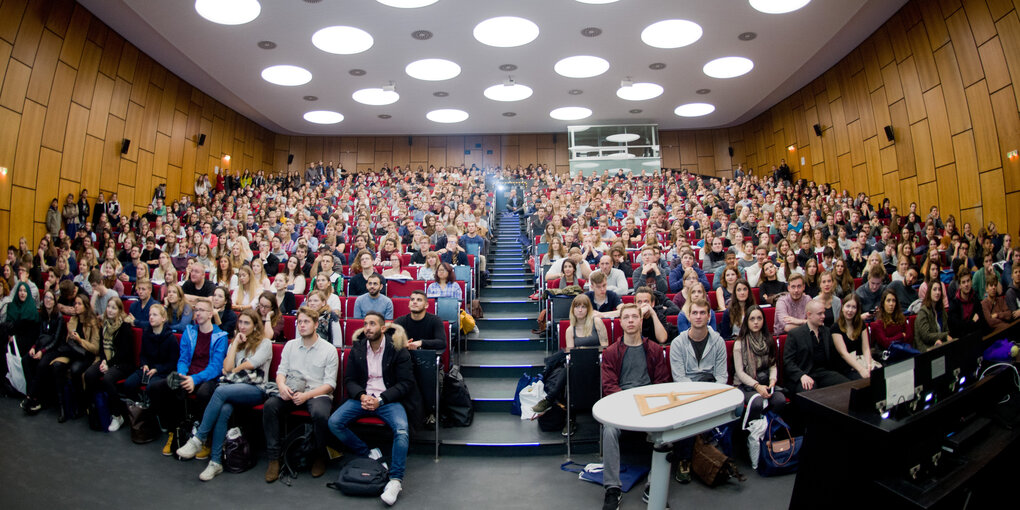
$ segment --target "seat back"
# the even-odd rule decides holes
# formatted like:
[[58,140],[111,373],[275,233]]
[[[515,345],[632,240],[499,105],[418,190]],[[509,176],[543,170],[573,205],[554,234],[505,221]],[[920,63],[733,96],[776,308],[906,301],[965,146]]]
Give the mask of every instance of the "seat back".
[[435,298],[435,313],[444,321],[451,323],[459,324],[459,318],[460,302],[453,298]]
[[774,331],[774,327],[775,315],[776,311],[775,307],[770,306],[768,307],[763,307],[762,309],[764,316],[765,321],[765,325],[768,331]]
[[296,337],[296,316],[292,315],[283,315],[284,325],[284,338],[288,340]]
[[358,319],[348,318],[343,323],[344,345],[347,346],[353,345],[354,337],[355,332],[364,326],[364,319]]
[[558,328],[559,348],[562,350],[566,348],[566,335],[567,331],[570,326],[570,320],[560,320],[558,323]]
[[411,293],[416,290],[424,292],[426,288],[427,282],[422,281],[410,280],[403,281],[397,280],[392,280],[388,282],[387,289],[387,296],[391,298],[402,297],[410,297]]
[[601,397],[601,377],[600,368],[601,354],[599,348],[576,348],[571,350],[567,367],[567,388],[570,404],[573,412],[590,412],[592,407]]

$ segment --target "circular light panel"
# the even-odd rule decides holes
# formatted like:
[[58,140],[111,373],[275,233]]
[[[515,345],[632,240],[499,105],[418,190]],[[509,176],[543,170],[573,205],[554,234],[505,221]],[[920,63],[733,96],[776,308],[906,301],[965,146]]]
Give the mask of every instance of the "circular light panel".
[[435,3],[439,0],[376,0],[380,3],[391,7],[408,9],[424,7]]
[[689,103],[677,107],[674,111],[675,114],[682,117],[697,117],[707,115],[715,111],[715,106],[707,103]]
[[405,67],[405,72],[410,76],[417,79],[428,81],[440,81],[450,79],[459,75],[461,71],[461,67],[454,62],[448,60],[436,58],[430,58],[412,62]]
[[749,59],[743,57],[732,56],[728,57],[724,57],[713,60],[705,64],[703,68],[703,73],[711,77],[724,79],[731,78],[743,75],[751,71],[754,66],[753,62]]
[[359,28],[348,26],[331,26],[319,30],[312,35],[312,43],[321,50],[330,53],[347,55],[361,53],[371,48],[374,43],[373,37],[367,32]]
[[556,73],[569,78],[585,78],[597,76],[603,74],[609,69],[610,65],[608,61],[600,57],[584,55],[563,58],[554,65],[554,69]]
[[616,95],[622,99],[633,101],[638,101],[650,99],[660,96],[664,91],[663,87],[657,84],[644,82],[640,83],[634,83],[629,86],[620,87],[617,91]]
[[238,25],[250,22],[257,18],[261,11],[261,6],[258,0],[196,0],[195,9],[200,16],[214,23],[225,25]]
[[388,105],[399,101],[399,94],[391,90],[385,90],[381,88],[367,88],[356,91],[352,94],[352,99],[363,104],[376,106],[383,105]]
[[502,84],[498,84],[486,88],[483,93],[488,98],[497,101],[502,101],[506,102],[513,101],[519,101],[528,98],[533,94],[533,90],[527,86],[519,84],[508,85]]
[[639,139],[640,135],[633,133],[616,133],[618,134],[613,134],[606,137],[606,140],[610,142],[620,143],[624,143],[634,141]]
[[455,123],[464,121],[469,117],[468,113],[462,110],[456,109],[439,109],[428,112],[426,116],[427,119],[438,123]]
[[474,38],[485,45],[496,47],[516,47],[530,43],[539,36],[539,26],[528,19],[511,16],[501,16],[485,20],[477,24],[473,31]]
[[795,11],[807,5],[811,0],[749,0],[750,5],[755,9],[763,13],[770,14],[781,14]]
[[318,124],[335,124],[344,120],[344,116],[338,112],[325,110],[318,110],[316,111],[310,111],[305,113],[303,117],[306,121]]
[[683,47],[694,43],[702,37],[703,31],[700,25],[691,21],[682,19],[670,19],[653,23],[641,31],[641,39],[647,45],[658,48],[670,49]]
[[563,107],[554,109],[550,113],[550,117],[559,120],[570,121],[583,119],[591,116],[593,112],[589,109],[584,107],[569,106],[571,107]]
[[264,80],[277,85],[286,86],[296,86],[308,83],[312,78],[312,74],[307,70],[298,66],[288,65],[274,65],[266,68],[262,70],[261,75]]

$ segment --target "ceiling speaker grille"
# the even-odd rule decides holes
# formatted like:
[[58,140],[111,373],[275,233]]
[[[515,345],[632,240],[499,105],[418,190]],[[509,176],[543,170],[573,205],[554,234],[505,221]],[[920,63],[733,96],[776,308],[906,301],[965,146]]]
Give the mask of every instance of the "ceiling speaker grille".
[[419,40],[428,40],[432,38],[434,34],[430,31],[426,30],[417,30],[411,33],[412,38]]
[[513,64],[504,64],[499,66],[500,71],[507,71],[505,72],[513,71],[518,69],[518,66]]
[[516,116],[516,113],[514,112],[506,112],[502,113],[502,116],[507,117],[512,117]]
[[265,40],[261,41],[260,40],[257,44],[259,48],[267,50],[275,49],[277,46],[276,42]]
[[444,91],[438,91],[433,93],[433,95],[436,97],[448,97],[449,95],[449,93]]
[[592,37],[597,37],[603,33],[602,29],[595,27],[587,27],[580,30],[581,34],[585,37],[594,38]]
[[366,74],[366,71],[362,69],[351,69],[348,73],[354,76],[362,76]]

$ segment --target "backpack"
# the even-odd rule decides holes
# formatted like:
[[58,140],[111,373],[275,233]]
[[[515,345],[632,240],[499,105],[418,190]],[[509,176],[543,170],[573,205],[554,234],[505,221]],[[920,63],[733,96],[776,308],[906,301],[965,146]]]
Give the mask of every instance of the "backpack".
[[306,423],[288,434],[284,441],[283,448],[283,473],[288,473],[291,478],[297,478],[297,471],[308,470],[313,462],[314,444],[314,429],[310,423]]
[[377,460],[364,457],[359,457],[351,460],[344,465],[335,482],[327,483],[328,487],[338,490],[347,496],[380,496],[389,480],[387,469]]
[[252,453],[251,448],[240,428],[235,427],[228,430],[225,441],[223,445],[223,466],[224,470],[232,473],[241,473],[253,467],[257,461],[256,457]]
[[443,427],[467,427],[471,425],[474,412],[470,395],[458,366],[453,366],[444,377],[440,401],[440,419]]

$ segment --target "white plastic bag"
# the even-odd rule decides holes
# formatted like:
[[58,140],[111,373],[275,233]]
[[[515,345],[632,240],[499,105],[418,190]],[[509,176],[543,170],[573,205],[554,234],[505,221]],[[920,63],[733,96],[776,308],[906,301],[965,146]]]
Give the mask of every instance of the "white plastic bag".
[[547,397],[544,389],[544,385],[543,381],[539,380],[530,384],[521,390],[519,395],[521,406],[521,420],[532,420],[538,415],[531,408]]
[[15,338],[11,336],[6,356],[7,367],[8,369],[7,378],[15,389],[22,394],[26,394],[27,386],[23,369],[21,356]]
[[763,411],[762,416],[754,420],[748,421],[748,411],[755,398],[761,398],[760,394],[755,394],[748,402],[745,411],[744,422],[742,428],[748,432],[747,442],[747,446],[752,468],[756,471],[760,453],[760,443],[765,434],[768,424],[767,420],[764,415],[764,408],[767,407],[768,401],[763,401]]

